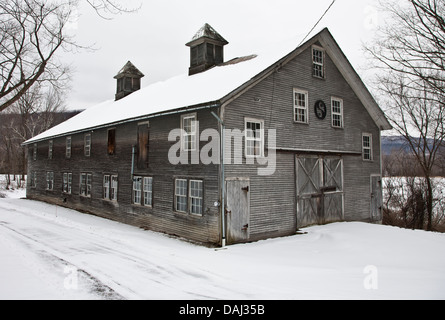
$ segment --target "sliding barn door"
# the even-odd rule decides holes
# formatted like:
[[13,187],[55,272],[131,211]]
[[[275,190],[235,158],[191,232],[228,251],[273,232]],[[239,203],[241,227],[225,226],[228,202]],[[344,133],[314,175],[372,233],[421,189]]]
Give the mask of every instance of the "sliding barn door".
[[306,157],[296,157],[296,165],[297,179],[296,183],[297,197],[297,226],[302,227],[315,224],[321,224],[343,220],[343,160],[339,157],[330,157],[306,156]]

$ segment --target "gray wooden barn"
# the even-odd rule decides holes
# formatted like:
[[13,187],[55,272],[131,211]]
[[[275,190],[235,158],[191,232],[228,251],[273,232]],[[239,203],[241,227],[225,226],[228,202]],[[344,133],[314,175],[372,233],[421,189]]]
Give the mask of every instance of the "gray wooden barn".
[[61,205],[140,227],[181,237],[198,242],[219,245],[239,243],[294,234],[298,229],[309,225],[340,221],[381,222],[381,131],[392,128],[383,113],[327,29],[297,47],[295,42],[265,52],[224,60],[224,46],[229,43],[206,23],[186,45],[190,47],[190,66],[187,74],[141,88],[142,73],[129,61],[116,76],[117,86],[116,96],[25,142],[28,149],[28,176],[27,197]]

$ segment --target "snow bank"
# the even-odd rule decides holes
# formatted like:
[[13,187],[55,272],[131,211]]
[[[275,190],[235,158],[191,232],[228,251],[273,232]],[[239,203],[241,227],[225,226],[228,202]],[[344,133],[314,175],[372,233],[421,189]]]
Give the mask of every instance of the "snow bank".
[[23,199],[0,199],[0,299],[253,299],[445,299],[445,235],[362,223],[341,223],[305,228],[305,234],[232,246],[219,250],[198,246],[163,235],[51,205]]

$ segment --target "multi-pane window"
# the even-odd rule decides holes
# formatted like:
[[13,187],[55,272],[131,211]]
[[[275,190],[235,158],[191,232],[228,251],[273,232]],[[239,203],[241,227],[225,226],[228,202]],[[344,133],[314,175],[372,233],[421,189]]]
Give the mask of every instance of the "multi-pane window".
[[69,194],[73,193],[72,192],[72,173],[63,173],[63,192]]
[[49,190],[53,190],[54,184],[54,172],[47,172],[46,181],[47,181],[47,185],[46,189]]
[[331,102],[332,110],[331,108],[332,120],[332,126],[338,128],[343,128],[343,102],[341,99],[333,98],[332,97]]
[[184,151],[192,151],[196,150],[197,137],[197,133],[198,123],[196,119],[196,114],[191,114],[193,115],[186,115],[182,116],[182,127],[183,131],[182,142],[182,147]]
[[308,92],[295,89],[294,90],[294,120],[295,122],[304,123],[308,123]]
[[84,141],[84,155],[88,157],[91,155],[91,134],[89,133],[87,134],[85,134]]
[[185,179],[176,179],[175,182],[175,210],[181,212],[187,212],[187,180]]
[[66,137],[66,158],[71,158],[71,146],[72,142],[71,135],[70,137]]
[[103,198],[106,199],[110,200],[110,175],[104,175],[103,186]]
[[324,52],[321,48],[315,47],[313,47],[312,50],[313,73],[313,76],[320,78],[324,78]]
[[141,204],[142,194],[142,177],[138,176],[135,176],[133,179],[133,203],[136,204]]
[[152,207],[153,203],[153,178],[149,177],[135,176],[133,179],[133,204],[135,204]]
[[53,157],[53,140],[49,140],[48,145],[48,159],[52,159]]
[[203,211],[203,181],[194,179],[186,180],[188,179],[175,179],[175,210],[179,212],[189,213],[193,214],[202,215]]
[[249,119],[245,119],[245,155],[248,157],[258,157],[263,156],[263,141],[264,143],[263,136],[264,132],[263,127],[263,121],[259,120]]
[[118,187],[118,176],[116,175],[112,175],[111,177],[110,194],[110,200],[115,201],[117,201]]
[[80,178],[80,192],[79,192],[81,196],[90,197],[91,197],[92,178],[92,174],[86,173],[81,173]]
[[372,160],[372,135],[370,134],[363,134],[362,139],[362,144],[363,160]]
[[116,175],[104,175],[103,184],[103,198],[107,200],[117,201],[118,181],[118,176]]
[[189,196],[190,200],[190,213],[195,214],[202,214],[203,202],[203,182],[200,180],[190,180]]
[[143,202],[145,206],[152,206],[152,202],[153,182],[153,178],[151,177],[144,177],[143,180]]

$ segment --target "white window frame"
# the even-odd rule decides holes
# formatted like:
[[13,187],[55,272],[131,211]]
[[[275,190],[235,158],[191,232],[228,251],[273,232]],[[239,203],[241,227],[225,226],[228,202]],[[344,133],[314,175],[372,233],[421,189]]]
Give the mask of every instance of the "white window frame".
[[72,152],[72,137],[70,136],[68,137],[66,137],[66,158],[69,159],[71,158]]
[[140,205],[142,204],[142,186],[143,180],[142,176],[134,176],[133,179],[133,197],[132,195],[133,204]]
[[54,172],[52,171],[48,171],[46,177],[47,184],[46,189],[47,190],[52,191],[54,188]]
[[92,137],[91,133],[86,133],[84,136],[84,154],[86,157],[90,157],[91,153]]
[[[188,203],[188,199],[187,194],[188,196],[187,190],[188,182],[187,184],[187,179],[181,179],[177,178],[179,179],[175,179],[175,199],[174,203],[175,207],[175,211],[178,212],[187,213]],[[178,197],[186,199],[185,200],[185,210],[179,210],[178,205]],[[183,187],[183,186],[178,187],[178,182],[180,181],[184,184],[185,181],[185,192],[182,192]],[[178,191],[178,190],[181,191],[179,194]]]
[[[81,196],[90,198],[91,197],[92,179],[92,174],[90,173],[81,173],[80,176],[80,182],[79,195]],[[83,180],[84,178],[84,182]]]
[[[257,119],[251,118],[245,118],[245,155],[246,158],[254,158],[263,157],[264,155],[264,124],[264,120]],[[247,128],[247,124],[250,123],[260,124],[260,137],[253,137],[249,135],[249,131]],[[260,153],[258,154],[251,154],[247,151],[251,149],[247,147],[249,143],[253,141],[254,142],[254,146],[253,150],[255,150],[255,142],[259,142],[260,148]]]
[[[335,97],[331,97],[331,124],[333,128],[344,128],[344,123],[343,118],[344,108],[343,99]],[[334,107],[335,102],[340,104],[340,113],[336,110],[334,110],[335,106]],[[338,120],[340,123],[340,125],[337,124]]]
[[52,159],[53,157],[53,140],[49,140],[48,145],[48,159]]
[[144,177],[143,180],[143,198],[144,198],[143,202],[144,206],[147,206],[152,207],[153,203],[153,178],[151,177]]
[[[203,211],[203,203],[204,199],[203,190],[203,180],[191,179],[189,181],[189,212],[192,214],[198,215],[202,215]],[[195,183],[199,183],[197,184],[201,187],[197,189],[191,186]],[[194,194],[193,195],[193,190],[198,191],[198,195]],[[200,191],[200,196],[199,194]]]
[[110,200],[110,175],[104,175],[103,178],[103,198],[107,200]]
[[[312,75],[317,78],[322,79],[326,78],[325,77],[325,68],[324,64],[325,60],[325,51],[322,47],[316,46],[312,46],[311,54],[312,60]],[[321,61],[322,62],[318,61],[318,56],[315,55],[315,52],[320,52],[321,54]],[[320,68],[321,68],[321,72],[321,75],[317,74],[320,70],[319,70],[315,68],[316,66]]]
[[62,189],[63,193],[67,194],[71,194],[72,192],[72,173],[68,173],[67,172],[63,173],[63,184]]
[[[363,133],[362,136],[362,159],[365,161],[372,161],[373,159],[373,153],[372,142],[373,144],[372,138],[372,134],[368,133]],[[365,138],[369,138],[369,145],[365,145]],[[365,156],[369,153],[369,157]],[[367,150],[368,152],[368,153],[366,152]]]
[[[301,123],[308,124],[309,122],[309,115],[308,108],[309,102],[308,91],[298,89],[294,88],[293,91],[293,121],[296,123]],[[297,95],[304,95],[305,99],[304,100],[304,106],[299,105],[299,99],[297,99]],[[297,119],[297,115],[300,116],[302,115],[298,112],[303,112],[304,120],[304,121]]]
[[[192,113],[190,114],[186,114],[181,116],[181,127],[182,131],[181,140],[181,147],[183,151],[195,151],[197,147],[198,141],[197,139],[198,133],[199,122],[197,120],[197,115],[196,113]],[[192,131],[188,132],[187,133],[186,128],[185,121],[191,119],[190,126]],[[191,141],[191,145],[189,149],[188,142],[189,141]]]
[[118,199],[118,175],[111,175],[110,180],[110,200],[113,201],[117,201]]

